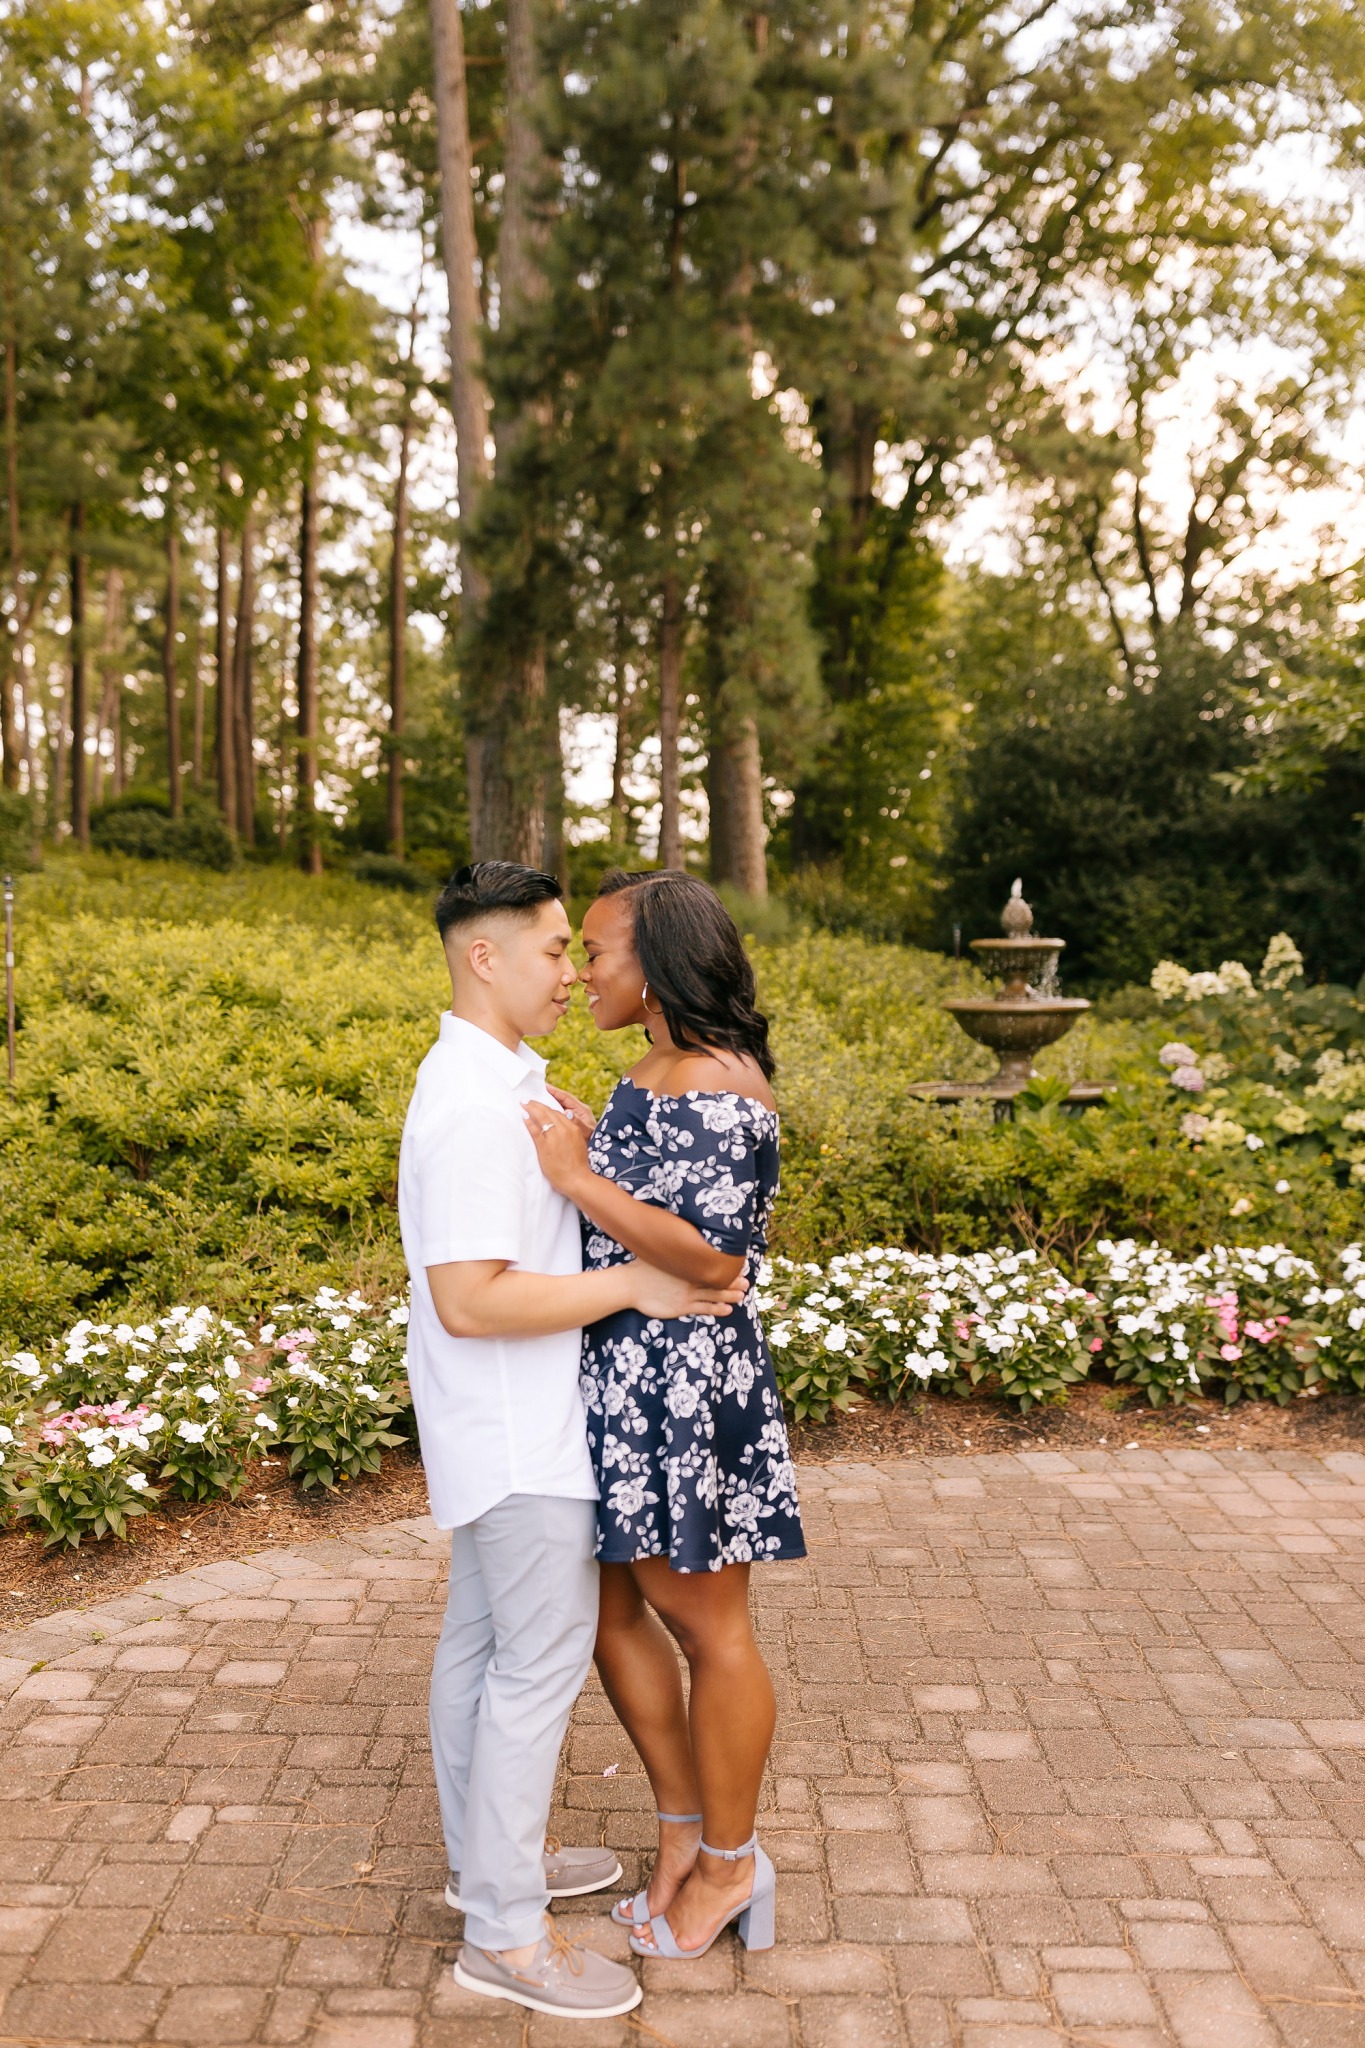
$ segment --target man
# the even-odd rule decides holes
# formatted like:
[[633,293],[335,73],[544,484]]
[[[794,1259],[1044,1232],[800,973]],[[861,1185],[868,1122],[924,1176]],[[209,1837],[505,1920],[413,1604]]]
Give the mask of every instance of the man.
[[465,1940],[454,1974],[467,1989],[561,2016],[601,2019],[629,2011],[642,1995],[630,1970],[562,1939],[545,1913],[549,1899],[603,1889],[621,1875],[612,1852],[546,1849],[545,1833],[562,1735],[591,1659],[597,1619],[596,1494],[577,1382],[582,1325],[630,1306],[658,1318],[727,1313],[742,1290],[704,1288],[636,1262],[583,1274],[578,1213],[543,1177],[524,1118],[528,1103],[549,1118],[559,1113],[545,1085],[545,1062],[522,1041],[554,1031],[576,978],[560,887],[551,877],[512,863],[486,862],[459,870],[440,896],[436,917],[452,979],[452,1005],[418,1075],[402,1138],[398,1205],[411,1286],[409,1373],[435,1522],[453,1530],[449,1606],[434,1660],[431,1699],[432,1750],[451,1877],[446,1899],[465,1913]]

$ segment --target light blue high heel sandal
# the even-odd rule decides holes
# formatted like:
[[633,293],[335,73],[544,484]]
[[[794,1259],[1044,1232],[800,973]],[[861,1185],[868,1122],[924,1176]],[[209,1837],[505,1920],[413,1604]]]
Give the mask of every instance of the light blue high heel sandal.
[[[627,1901],[619,1901],[613,1906],[610,1917],[616,1924],[631,1928],[646,1925],[649,1920],[646,1888]],[[700,1823],[704,1817],[699,1813],[691,1814],[676,1814],[656,1812],[656,1818],[659,1822],[681,1824]]]
[[727,1926],[737,1921],[739,1938],[748,1951],[771,1948],[775,1941],[775,1870],[754,1835],[737,1849],[715,1849],[703,1841],[701,1851],[725,1862],[737,1862],[751,1853],[755,1856],[754,1883],[748,1900],[733,1908],[701,1948],[680,1948],[664,1915],[653,1915],[650,1921],[655,1943],[647,1946],[634,1933],[630,1937],[631,1950],[642,1957],[657,1956],[687,1961],[705,1955]]

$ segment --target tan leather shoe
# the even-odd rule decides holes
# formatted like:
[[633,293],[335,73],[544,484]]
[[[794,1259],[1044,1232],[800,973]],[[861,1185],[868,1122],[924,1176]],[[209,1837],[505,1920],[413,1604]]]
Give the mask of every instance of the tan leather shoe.
[[546,1915],[546,1932],[528,1963],[513,1967],[500,1954],[465,1943],[454,1966],[455,1981],[470,1991],[561,2017],[598,2020],[627,2013],[640,2002],[643,1992],[630,1969],[565,1939]]

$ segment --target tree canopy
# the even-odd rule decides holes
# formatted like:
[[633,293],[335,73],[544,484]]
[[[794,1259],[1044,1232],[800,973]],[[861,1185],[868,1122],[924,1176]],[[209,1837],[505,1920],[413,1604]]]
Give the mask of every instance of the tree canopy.
[[[1152,958],[1288,919],[1322,972],[1365,968],[1325,879],[1358,872],[1364,715],[1358,551],[1326,515],[1359,502],[1346,454],[1361,402],[1361,38],[1338,3],[779,0],[760,13],[719,0],[176,0],[0,0],[0,305],[5,387],[3,818],[13,843],[117,838],[128,811],[231,857],[366,861],[397,879],[491,852],[544,861],[584,888],[607,859],[687,861],[753,899],[776,878],[820,914],[943,941],[952,923],[981,920],[1018,868],[1092,979],[1124,978]],[[575,801],[574,755],[590,742],[602,764],[596,810]],[[964,540],[990,506],[1001,532],[985,559]]]

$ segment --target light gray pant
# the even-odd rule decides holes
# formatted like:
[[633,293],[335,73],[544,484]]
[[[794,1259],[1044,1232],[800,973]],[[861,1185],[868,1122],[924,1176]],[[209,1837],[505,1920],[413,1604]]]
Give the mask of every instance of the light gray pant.
[[449,1867],[459,1873],[468,1940],[489,1950],[519,1947],[539,1940],[548,1903],[543,1864],[544,1839],[560,1750],[572,1707],[590,1665],[598,1617],[598,1568],[595,1561],[596,1503],[589,1500],[513,1494],[476,1520],[453,1530],[449,1602],[434,1661],[430,1708],[433,1758]]

